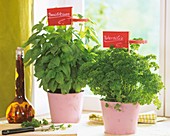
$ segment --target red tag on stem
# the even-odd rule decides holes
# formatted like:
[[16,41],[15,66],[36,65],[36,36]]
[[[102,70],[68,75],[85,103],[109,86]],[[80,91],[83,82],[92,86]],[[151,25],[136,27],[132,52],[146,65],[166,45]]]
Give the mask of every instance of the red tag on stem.
[[114,46],[116,48],[128,48],[129,40],[129,32],[125,32],[111,31],[104,31],[103,34],[103,47],[107,47]]
[[147,42],[147,40],[129,40],[129,43],[132,44],[146,44]]
[[47,9],[48,23],[49,26],[62,25],[70,25],[74,22],[86,22],[89,20],[87,19],[82,19],[72,18],[72,7],[62,7],[58,8],[51,8]]
[[47,9],[48,23],[49,26],[60,25],[68,25],[72,24],[72,19],[71,21],[72,15],[72,7],[63,7],[59,8],[51,8]]

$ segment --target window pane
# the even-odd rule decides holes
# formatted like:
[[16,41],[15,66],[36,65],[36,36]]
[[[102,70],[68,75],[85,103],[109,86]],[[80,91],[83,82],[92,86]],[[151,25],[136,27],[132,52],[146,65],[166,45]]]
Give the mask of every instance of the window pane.
[[159,60],[159,50],[160,34],[159,36],[160,30],[160,1],[158,0],[105,0],[85,0],[85,16],[94,20],[97,24],[96,28],[98,32],[99,37],[101,38],[102,36],[102,32],[103,30],[124,31],[129,31],[130,33],[130,38],[138,38],[140,37],[144,39],[148,40],[148,44],[142,45],[141,49],[140,47],[140,52],[144,54],[149,54],[151,53],[156,54]]

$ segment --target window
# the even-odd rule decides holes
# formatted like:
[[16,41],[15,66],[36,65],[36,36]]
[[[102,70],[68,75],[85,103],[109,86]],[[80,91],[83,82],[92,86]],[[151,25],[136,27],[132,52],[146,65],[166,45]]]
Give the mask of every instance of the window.
[[[128,0],[124,1],[118,0],[100,0],[102,1],[94,0],[85,0],[85,16],[93,19],[93,21],[97,23],[97,27],[96,28],[100,37],[102,37],[102,31],[104,30],[117,31],[129,31],[130,33],[130,39],[137,38],[141,37],[148,40],[148,43],[145,45],[141,45],[140,52],[140,53],[145,54],[155,54],[157,57],[157,61],[158,63],[160,59],[164,60],[159,56],[161,56],[159,47],[160,47],[160,15],[160,9],[161,9],[160,5],[161,1],[159,0],[148,0],[146,4],[146,0]],[[154,108],[153,104],[149,106],[144,106],[141,111],[144,111],[154,109]],[[160,115],[163,115],[163,111],[162,108],[159,112]],[[162,98],[162,103],[164,103],[163,100]]]
[[[73,6],[73,13],[79,13],[83,14],[84,13],[86,17],[90,17],[94,20],[95,19],[97,23],[97,28],[99,37],[102,37],[102,30],[121,30],[130,32],[130,38],[141,37],[148,40],[148,45],[142,45],[140,52],[144,54],[148,54],[152,53],[158,56],[157,61],[161,66],[159,71],[162,76],[165,83],[166,88],[166,92],[164,95],[164,89],[160,95],[160,98],[162,102],[162,108],[158,111],[159,115],[163,115],[170,116],[170,100],[168,100],[170,93],[168,90],[170,89],[170,69],[167,69],[170,67],[170,63],[168,60],[169,56],[168,51],[170,51],[170,46],[168,42],[168,37],[170,34],[170,2],[167,0],[148,0],[146,3],[146,0],[125,0],[127,1],[119,0],[100,0],[102,1],[94,0],[72,0],[74,1],[66,0],[54,0],[48,1],[46,0],[42,2],[35,1],[35,24],[46,14],[46,8],[50,7],[69,6]],[[49,112],[47,98],[46,93],[37,87],[39,86],[35,82],[34,95],[34,104],[37,111],[41,114]],[[84,107],[85,110],[93,109],[94,110],[100,110],[99,96],[87,95],[84,101],[85,102]],[[143,111],[153,109],[153,105],[149,106],[144,106]],[[43,10],[39,11],[40,4],[42,9]]]
[[165,69],[164,73],[165,75],[165,85],[166,89],[165,94],[165,115],[170,117],[170,98],[169,100],[170,94],[170,62],[169,60],[170,56],[169,51],[170,53],[170,43],[169,39],[170,35],[170,1],[166,0],[163,4],[165,5],[163,13],[164,11],[166,16],[165,17],[166,22],[164,22],[165,26],[164,39],[165,43],[164,41],[165,47],[165,58],[166,56],[165,65],[166,66]]
[[100,37],[102,37],[102,32],[103,30],[124,31],[129,31],[130,33],[130,38],[136,38],[141,37],[148,40],[148,44],[146,45],[142,45],[140,51],[144,54],[148,54],[152,53],[158,56],[157,60],[159,60],[159,56],[160,30],[160,0],[148,0],[146,4],[146,0],[128,0],[124,1],[120,0],[85,0],[85,16],[89,18],[93,19],[93,21],[97,23],[96,28]]

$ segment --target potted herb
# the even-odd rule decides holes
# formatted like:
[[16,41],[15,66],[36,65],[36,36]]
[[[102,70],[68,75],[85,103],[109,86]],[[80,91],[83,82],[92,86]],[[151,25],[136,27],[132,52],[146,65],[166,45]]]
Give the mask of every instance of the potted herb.
[[[50,110],[52,121],[56,123],[63,122],[63,123],[70,122],[79,122],[80,116],[82,109],[82,101],[83,93],[82,88],[86,86],[86,81],[80,80],[78,73],[80,66],[89,61],[93,58],[93,52],[95,48],[89,47],[89,42],[94,42],[97,46],[99,43],[97,37],[93,28],[93,23],[90,21],[85,23],[85,27],[82,23],[79,23],[79,29],[75,29],[72,25],[68,26],[48,26],[45,22],[45,16],[38,24],[34,25],[32,29],[33,33],[23,46],[24,48],[31,44],[31,48],[27,51],[25,55],[24,62],[26,66],[33,63],[35,72],[34,75],[40,82],[39,86],[43,88],[48,94]],[[77,16],[80,18],[83,16],[79,15]]]
[[85,63],[81,68],[80,74],[83,79],[88,80],[88,84],[95,95],[101,95],[102,99],[101,100],[102,110],[104,122],[105,130],[106,133],[115,134],[130,134],[135,133],[136,128],[139,109],[140,105],[149,104],[153,102],[159,109],[160,107],[160,102],[157,95],[163,87],[163,83],[161,79],[160,75],[155,72],[159,67],[155,61],[156,56],[152,55],[153,54],[144,56],[137,53],[140,44],[132,44],[129,50],[124,48],[117,48],[111,47],[108,49],[98,51],[98,55],[93,61]]

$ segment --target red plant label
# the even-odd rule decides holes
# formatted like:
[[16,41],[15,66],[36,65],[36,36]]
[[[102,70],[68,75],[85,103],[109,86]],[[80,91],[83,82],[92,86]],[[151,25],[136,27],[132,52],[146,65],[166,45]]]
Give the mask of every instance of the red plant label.
[[129,38],[129,32],[122,32],[108,31],[104,31],[103,34],[103,47],[107,47],[114,46],[116,48],[128,48]]
[[49,26],[62,25],[68,25],[72,24],[72,7],[63,7],[61,8],[51,8],[47,9],[48,23]]

